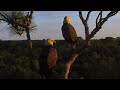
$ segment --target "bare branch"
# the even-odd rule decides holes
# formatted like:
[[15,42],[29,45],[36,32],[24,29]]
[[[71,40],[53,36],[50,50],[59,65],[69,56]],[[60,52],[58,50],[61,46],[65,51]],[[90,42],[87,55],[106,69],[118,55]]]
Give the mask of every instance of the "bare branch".
[[86,19],[87,22],[89,19],[90,13],[93,11],[88,11]]
[[29,19],[33,19],[32,18],[33,11],[30,11]]
[[102,17],[102,12],[101,10],[100,19],[100,20],[104,19]]
[[85,20],[82,14],[82,11],[79,11],[79,13],[80,19],[81,19],[83,24],[85,28],[85,32],[86,40],[90,39],[89,38],[89,27],[87,21],[89,19],[89,14],[90,16],[91,11],[89,11],[86,18],[87,20]]
[[[102,12],[101,10],[96,19],[96,28],[102,20]],[[98,18],[100,17],[100,19]],[[99,19],[99,22],[98,20]]]
[[10,21],[5,15],[7,15],[3,12],[1,12],[0,15],[2,16],[1,20],[3,21],[7,21],[8,24]]
[[106,16],[107,20],[108,18],[113,16],[117,14],[119,12],[117,11],[112,11]]
[[82,14],[82,11],[79,11],[79,13],[80,19],[81,19],[83,24],[85,25],[85,21],[86,22]]
[[93,36],[94,38],[94,36],[102,27],[102,26],[108,19],[109,18],[117,14],[119,12],[117,11],[111,11],[104,19],[103,17],[101,21],[99,21],[99,23],[95,29],[93,29],[93,30],[89,36],[89,38],[90,40]]
[[6,22],[6,20],[2,19],[0,19],[0,21],[2,21]]

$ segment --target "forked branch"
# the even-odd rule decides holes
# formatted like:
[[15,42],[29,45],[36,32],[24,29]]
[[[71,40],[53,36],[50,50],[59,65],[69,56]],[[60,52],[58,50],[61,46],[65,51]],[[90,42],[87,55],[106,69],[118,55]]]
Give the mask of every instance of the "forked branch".
[[86,19],[87,22],[89,19],[90,13],[93,11],[88,11]]
[[[101,20],[99,20],[95,28],[94,28],[89,36],[89,40],[90,39],[93,37],[94,37],[95,34],[101,29],[103,24],[111,17],[117,14],[119,12],[117,11],[112,11],[109,13],[108,14],[105,18],[101,18]],[[101,14],[102,14],[102,12],[98,13]],[[97,18],[96,17],[96,19],[97,19]]]

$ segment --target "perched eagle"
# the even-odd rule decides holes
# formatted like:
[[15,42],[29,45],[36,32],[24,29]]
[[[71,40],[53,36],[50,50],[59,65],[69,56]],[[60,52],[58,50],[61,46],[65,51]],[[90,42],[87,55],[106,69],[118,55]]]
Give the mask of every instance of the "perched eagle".
[[56,48],[55,49],[54,44],[57,42],[53,39],[48,39],[46,40],[45,41],[45,46],[42,48],[41,53],[39,57],[40,72],[40,75],[46,77],[44,78],[49,79],[49,76],[50,78],[53,73],[53,69],[56,64],[56,62],[58,58],[58,56]]
[[70,19],[67,15],[64,19],[62,29],[61,27],[62,31],[62,34],[65,40],[68,44],[70,48],[75,49],[78,38],[77,39],[77,34],[74,28],[70,23]]

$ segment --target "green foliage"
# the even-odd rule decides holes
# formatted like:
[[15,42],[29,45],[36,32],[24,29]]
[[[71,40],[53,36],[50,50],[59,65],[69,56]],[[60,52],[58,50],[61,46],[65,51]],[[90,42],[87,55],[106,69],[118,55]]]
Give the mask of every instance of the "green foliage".
[[[23,21],[25,24],[25,17],[27,14],[27,12],[25,11],[0,11],[0,21],[4,21],[5,22],[9,25],[9,28],[11,35],[20,35],[20,36],[24,33],[25,29],[25,27],[23,27]],[[31,32],[32,31],[36,29],[36,25],[32,22],[32,24],[30,28]]]
[[[84,77],[84,79],[120,79],[120,70],[119,72],[120,66],[120,47],[117,43],[119,42],[115,39],[111,38],[105,38],[107,39],[96,40],[92,40],[91,42],[92,46],[85,52],[77,58],[77,59],[72,65],[70,71],[69,78],[72,79],[80,79],[80,77]],[[39,65],[38,60],[39,56],[43,43],[42,41],[36,40],[38,41],[33,41],[33,56],[34,56],[33,60],[34,60],[33,64],[34,64],[37,71],[32,70],[30,67],[30,60],[29,60],[27,47],[25,43],[25,41],[0,41],[0,50],[1,48],[0,55],[0,79],[4,79],[8,78],[13,79],[41,79],[41,77],[38,72],[39,70]],[[72,54],[72,50],[70,50],[64,41],[57,41],[57,45],[56,46],[58,51],[59,59],[57,63],[57,67],[54,69],[59,73],[61,73],[64,67],[64,63],[63,62],[67,60]],[[78,43],[78,48],[83,47],[81,46],[81,42]]]

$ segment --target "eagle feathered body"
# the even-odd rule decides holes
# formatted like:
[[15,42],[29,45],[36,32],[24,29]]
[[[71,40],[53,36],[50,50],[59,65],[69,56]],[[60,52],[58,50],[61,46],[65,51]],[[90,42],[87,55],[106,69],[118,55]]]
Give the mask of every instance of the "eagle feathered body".
[[62,32],[63,36],[67,42],[74,43],[78,42],[77,41],[77,34],[74,28],[71,24],[66,23],[64,24],[63,24],[62,28]]
[[43,47],[41,51],[41,53],[39,59],[40,70],[40,74],[45,76],[47,79],[52,73],[52,71],[54,67],[56,64],[56,62],[58,58],[57,52],[56,48],[50,45],[47,45]]
[[64,23],[62,27],[62,34],[66,42],[70,44],[74,44],[73,45],[77,43],[78,37],[77,39],[77,34],[74,28],[71,24],[65,23]]

